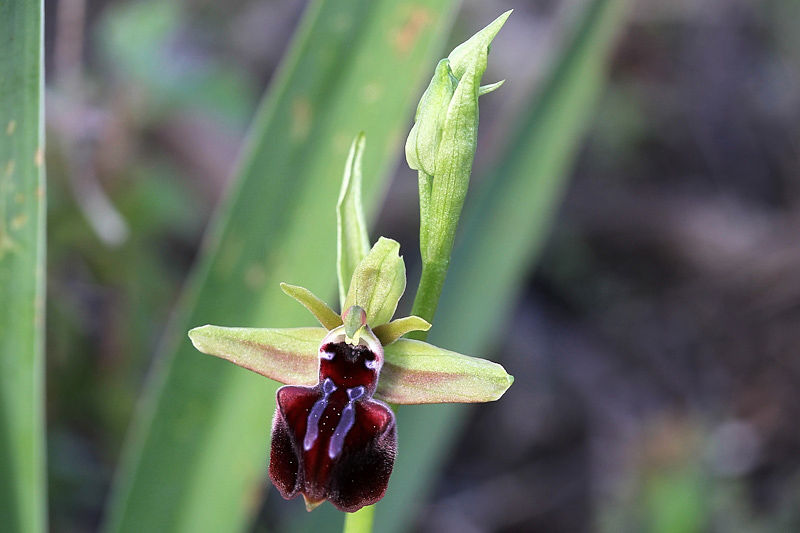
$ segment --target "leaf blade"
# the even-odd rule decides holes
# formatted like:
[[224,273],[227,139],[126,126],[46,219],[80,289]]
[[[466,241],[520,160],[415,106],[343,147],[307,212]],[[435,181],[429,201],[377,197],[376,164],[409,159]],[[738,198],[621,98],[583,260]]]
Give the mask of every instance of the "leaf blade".
[[10,530],[29,533],[46,531],[47,524],[45,468],[44,409],[44,324],[45,196],[43,118],[43,30],[43,3],[37,2],[0,2],[0,32],[4,43],[0,50],[0,171],[0,307],[0,495],[0,523]]

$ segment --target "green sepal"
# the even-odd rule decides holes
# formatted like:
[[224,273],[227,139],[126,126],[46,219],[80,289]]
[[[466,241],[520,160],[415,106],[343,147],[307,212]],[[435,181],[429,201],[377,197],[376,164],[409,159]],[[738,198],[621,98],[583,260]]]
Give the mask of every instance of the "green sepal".
[[284,384],[312,385],[318,382],[319,363],[318,350],[321,342],[328,333],[326,329],[317,327],[273,329],[265,328],[233,328],[208,325],[189,330],[189,336],[193,344],[199,351],[225,359],[237,365]]
[[430,83],[423,94],[418,105],[415,117],[415,122],[407,139],[405,148],[407,161],[412,169],[422,171],[430,176],[434,175],[436,156],[448,107],[458,84],[458,80],[454,77],[450,67],[450,61],[446,58],[439,61]]
[[[464,403],[493,401],[499,399],[513,382],[513,377],[507,374],[501,365],[482,359],[470,357],[440,348],[424,342],[399,338],[395,343],[383,347],[385,357],[375,397],[394,404]],[[322,328],[298,328],[278,329],[256,328],[232,328],[207,325],[190,330],[189,337],[200,352],[219,357],[281,383],[299,385],[313,385],[319,381],[319,346],[330,332]]]
[[296,300],[309,310],[326,329],[330,330],[342,325],[342,318],[325,303],[306,288],[285,283],[281,283],[280,286],[284,293]]
[[373,332],[384,347],[391,344],[404,335],[412,331],[427,331],[431,328],[431,324],[419,317],[415,316],[409,316],[393,320],[388,323],[382,324],[374,328]]
[[405,289],[406,280],[404,263],[399,254],[400,244],[393,240],[381,237],[354,271],[347,296],[343,308],[347,309],[355,304],[365,310],[368,324],[373,327],[389,322]]
[[367,226],[361,199],[362,163],[362,158],[365,145],[365,136],[362,131],[354,140],[350,149],[346,164],[336,210],[337,218],[337,271],[339,286],[340,305],[345,309],[344,304],[353,272],[369,251],[370,247]]
[[399,339],[395,343],[384,347],[385,359],[375,397],[384,401],[395,404],[462,403],[487,402],[499,399],[513,383],[513,377],[507,373],[501,365],[487,360],[471,357],[443,349],[421,341],[406,339]]

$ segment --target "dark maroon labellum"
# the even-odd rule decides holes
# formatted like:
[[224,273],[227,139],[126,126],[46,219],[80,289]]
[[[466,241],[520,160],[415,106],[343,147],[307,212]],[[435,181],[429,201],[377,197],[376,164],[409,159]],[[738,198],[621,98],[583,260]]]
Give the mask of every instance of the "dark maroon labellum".
[[320,382],[314,387],[284,385],[277,392],[277,407],[272,430],[272,445],[269,471],[271,479],[284,498],[291,499],[302,493],[309,511],[326,499],[342,511],[353,512],[382,498],[386,490],[396,454],[396,434],[394,413],[383,403],[372,399],[383,362],[382,349],[377,341],[364,345],[345,342],[343,333],[337,335],[338,329],[327,336],[320,349]]

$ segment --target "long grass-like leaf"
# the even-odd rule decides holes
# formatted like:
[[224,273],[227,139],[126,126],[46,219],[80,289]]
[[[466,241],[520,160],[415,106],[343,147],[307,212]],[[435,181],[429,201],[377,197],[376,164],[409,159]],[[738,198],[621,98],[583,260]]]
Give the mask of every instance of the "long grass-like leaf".
[[0,530],[24,533],[45,531],[47,522],[44,448],[43,365],[44,261],[45,251],[44,228],[43,107],[42,101],[43,73],[42,48],[43,5],[41,1],[0,2]]
[[107,530],[136,532],[185,531],[241,531],[258,504],[264,485],[276,384],[226,362],[198,353],[185,334],[192,327],[209,323],[233,326],[297,326],[309,324],[308,313],[279,290],[279,281],[300,284],[320,295],[335,295],[336,275],[335,203],[350,140],[361,130],[369,137],[369,147],[363,157],[364,203],[367,213],[375,213],[375,202],[404,130],[415,92],[433,50],[439,50],[441,30],[451,19],[453,1],[323,0],[310,4],[291,50],[254,122],[235,183],[217,217],[205,245],[205,251],[168,333],[160,358],[152,372],[130,435],[110,505]]

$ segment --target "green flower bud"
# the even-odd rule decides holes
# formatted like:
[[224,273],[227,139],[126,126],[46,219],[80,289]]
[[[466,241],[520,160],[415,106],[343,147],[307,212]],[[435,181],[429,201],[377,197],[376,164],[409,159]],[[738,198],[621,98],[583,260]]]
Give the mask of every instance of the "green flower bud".
[[479,96],[498,88],[502,82],[484,86],[480,85],[481,78],[487,67],[490,44],[510,14],[510,10],[499,17],[468,40],[454,49],[449,56],[438,63],[434,75],[419,104],[413,126],[406,143],[406,155],[409,166],[418,171],[420,203],[420,246],[423,265],[419,294],[426,295],[415,301],[413,312],[428,321],[432,321],[449,262],[458,223],[468,187],[477,141]]

